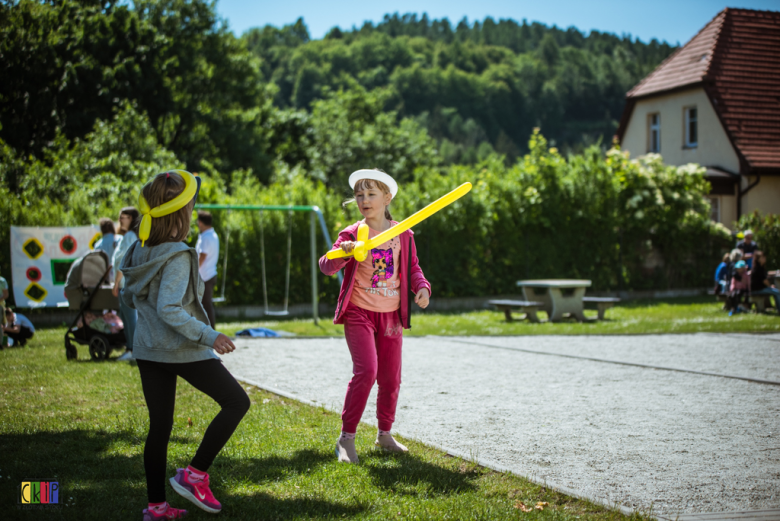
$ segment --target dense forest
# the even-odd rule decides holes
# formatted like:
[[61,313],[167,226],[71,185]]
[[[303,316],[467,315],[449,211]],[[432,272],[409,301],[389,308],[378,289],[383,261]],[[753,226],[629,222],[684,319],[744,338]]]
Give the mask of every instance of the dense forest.
[[[0,273],[10,273],[9,226],[55,226],[93,223],[135,203],[140,185],[165,168],[183,168],[199,172],[204,180],[201,203],[316,204],[322,208],[332,237],[358,214],[339,205],[350,192],[345,177],[358,168],[379,167],[392,174],[404,187],[393,203],[393,215],[399,219],[466,180],[474,182],[474,192],[447,210],[445,219],[432,220],[414,230],[437,296],[496,294],[515,290],[505,285],[516,276],[592,278],[597,289],[709,285],[710,268],[729,235],[708,220],[707,184],[699,167],[666,167],[659,156],[633,161],[617,148],[609,149],[626,91],[674,50],[669,44],[510,20],[450,21],[398,14],[347,32],[334,28],[322,40],[312,40],[302,19],[281,28],[266,26],[235,36],[205,0],[0,0],[0,243]],[[258,224],[263,219],[267,241],[283,241],[286,228],[281,214],[235,215],[216,214],[216,227],[221,237],[231,237],[227,302],[260,302]],[[295,240],[290,302],[304,302],[309,294],[308,240]],[[284,258],[269,261],[268,278],[283,281]],[[322,299],[336,298],[335,280],[322,276]],[[658,257],[685,261],[645,265],[644,260],[651,250]],[[294,220],[294,235],[308,234],[308,217]],[[278,284],[268,298],[281,302]]]
[[471,24],[464,18],[454,28],[447,19],[429,20],[426,16],[389,14],[376,26],[369,22],[351,31],[331,30],[323,40],[311,40],[303,20],[279,29],[271,26],[248,30],[242,37],[250,50],[262,59],[263,79],[279,88],[274,97],[276,106],[305,109],[332,90],[348,89],[357,83],[367,89],[384,88],[390,90],[386,105],[403,117],[412,117],[436,139],[444,163],[475,163],[495,150],[513,160],[519,153],[527,151],[526,142],[533,128],[538,127],[562,150],[581,150],[583,146],[600,141],[609,145],[623,109],[625,93],[676,48],[654,40],[649,42],[592,31],[588,36],[573,27],[563,30],[535,22],[485,19]]

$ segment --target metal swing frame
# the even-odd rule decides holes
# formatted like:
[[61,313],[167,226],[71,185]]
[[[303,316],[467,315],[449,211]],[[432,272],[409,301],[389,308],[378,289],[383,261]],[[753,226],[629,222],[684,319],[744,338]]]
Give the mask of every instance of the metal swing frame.
[[[332,244],[322,211],[316,206],[303,206],[293,205],[289,206],[275,205],[236,205],[214,204],[196,204],[195,210],[228,210],[228,217],[231,211],[260,211],[261,251],[261,264],[265,315],[288,315],[288,303],[292,232],[292,218],[293,212],[308,212],[310,216],[310,245],[311,259],[310,264],[311,280],[312,314],[315,324],[318,323],[318,290],[317,277],[319,256],[316,244],[316,222],[319,221],[321,231],[328,249]],[[265,256],[262,217],[262,211],[284,211],[289,212],[288,237],[288,257],[284,308],[284,312],[268,311],[265,269]],[[223,262],[223,278],[219,296],[213,302],[225,302],[224,296],[227,274],[227,262],[229,247],[229,223],[227,227],[228,232],[226,240],[225,255]],[[341,272],[338,273],[339,284],[342,284],[343,276]]]
[[285,279],[285,289],[283,310],[279,311],[270,311],[268,307],[265,258],[264,237],[263,214],[263,210],[260,210],[259,217],[261,248],[261,261],[262,279],[264,310],[264,314],[274,316],[288,316],[289,288],[291,257],[292,227],[292,220],[293,212],[289,210],[288,215],[287,254],[286,272]]

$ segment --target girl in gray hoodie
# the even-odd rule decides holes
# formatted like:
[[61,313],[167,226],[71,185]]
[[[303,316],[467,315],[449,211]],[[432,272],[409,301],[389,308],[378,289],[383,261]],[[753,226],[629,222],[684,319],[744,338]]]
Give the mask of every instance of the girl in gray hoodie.
[[169,480],[174,490],[207,512],[218,513],[222,508],[210,489],[207,471],[218,453],[226,443],[249,408],[250,400],[243,389],[222,364],[215,352],[222,354],[231,352],[236,348],[228,337],[215,331],[211,326],[201,302],[204,286],[198,272],[197,253],[182,242],[187,237],[200,179],[187,172],[178,170],[159,174],[143,187],[139,205],[143,217],[138,240],[127,251],[120,268],[126,281],[121,296],[125,304],[138,312],[133,351],[137,361],[150,419],[150,426],[144,451],[149,506],[144,511],[144,521],[181,518],[187,511],[168,506],[165,494],[165,476],[167,461],[167,448],[172,428],[177,377],[181,376],[194,387],[212,398],[221,406],[221,410],[211,422],[191,463],[186,469],[177,469],[176,475]]

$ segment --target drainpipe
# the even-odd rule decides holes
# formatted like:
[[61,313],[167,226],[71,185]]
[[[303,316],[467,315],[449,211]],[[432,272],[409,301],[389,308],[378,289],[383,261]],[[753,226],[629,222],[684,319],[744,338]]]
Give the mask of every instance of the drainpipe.
[[746,194],[753,188],[760,183],[761,178],[760,174],[756,174],[756,179],[753,183],[748,185],[743,191],[741,187],[741,183],[738,183],[737,211],[737,222],[741,216],[742,212],[742,196]]

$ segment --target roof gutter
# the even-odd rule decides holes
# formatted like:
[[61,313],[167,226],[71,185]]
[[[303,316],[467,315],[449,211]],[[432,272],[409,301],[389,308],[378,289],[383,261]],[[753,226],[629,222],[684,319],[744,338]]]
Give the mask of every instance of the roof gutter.
[[760,173],[756,173],[756,181],[750,184],[743,190],[741,187],[741,183],[737,184],[738,188],[737,201],[737,221],[741,217],[742,211],[742,197],[760,183],[761,177]]

